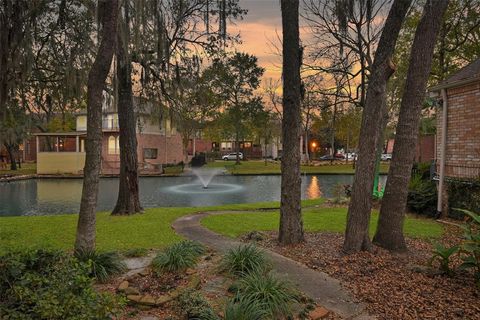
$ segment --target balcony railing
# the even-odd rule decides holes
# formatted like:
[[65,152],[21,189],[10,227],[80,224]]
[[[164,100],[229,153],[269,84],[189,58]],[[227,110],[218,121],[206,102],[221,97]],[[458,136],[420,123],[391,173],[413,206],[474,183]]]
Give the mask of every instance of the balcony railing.
[[103,119],[102,122],[102,129],[107,130],[119,130],[118,119]]

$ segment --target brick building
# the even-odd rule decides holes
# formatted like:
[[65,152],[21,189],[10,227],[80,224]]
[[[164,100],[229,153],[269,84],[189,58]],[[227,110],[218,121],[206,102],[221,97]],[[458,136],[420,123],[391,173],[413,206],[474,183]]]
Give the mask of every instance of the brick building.
[[[415,151],[415,162],[419,163],[426,162],[432,162],[435,158],[435,153],[436,135],[432,134],[428,134],[426,135],[419,135]],[[394,145],[395,139],[388,139],[384,151],[388,154],[392,154]]]
[[[150,115],[152,108],[149,103],[136,98],[134,104],[137,116],[137,151],[140,173],[145,174],[154,174],[161,173],[164,164],[177,164],[183,160],[183,151],[181,138],[170,118],[166,115],[160,120],[154,120]],[[87,124],[87,117],[85,113],[76,114],[76,131],[63,133],[36,133],[37,169],[37,174],[82,174],[85,158],[85,144]],[[102,124],[102,133],[101,173],[107,175],[118,174],[120,169],[119,127],[118,122],[118,114],[115,109],[110,106],[104,106]]]
[[431,96],[439,99],[437,114],[437,136],[436,147],[437,171],[439,175],[439,187],[438,212],[442,213],[442,195],[445,191],[444,181],[448,179],[464,180],[480,178],[480,59],[477,59],[437,85],[429,89]]

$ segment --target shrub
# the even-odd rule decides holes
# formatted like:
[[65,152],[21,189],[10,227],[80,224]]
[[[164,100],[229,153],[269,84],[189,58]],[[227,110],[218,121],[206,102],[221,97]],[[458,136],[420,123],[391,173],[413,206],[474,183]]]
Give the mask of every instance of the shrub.
[[338,184],[335,184],[332,190],[333,198],[331,199],[332,203],[337,204],[344,204],[348,203],[349,200],[347,196],[348,193],[346,185],[340,183],[336,183]]
[[433,216],[436,214],[436,210],[437,192],[435,182],[429,178],[425,178],[423,174],[416,174],[412,176],[409,186],[409,189],[407,201],[407,205],[410,210],[415,213],[434,217]]
[[200,256],[206,252],[203,246],[197,242],[189,241],[183,241],[178,243],[174,244],[166,249],[155,257],[152,263],[153,270],[159,272],[178,272],[195,266]]
[[268,317],[268,313],[266,312],[261,304],[254,301],[250,302],[241,300],[239,301],[230,301],[227,305],[225,311],[225,315],[224,320],[259,320],[264,319]]
[[461,251],[463,263],[461,264],[460,269],[473,269],[478,285],[480,286],[480,215],[466,210],[460,210],[469,217],[469,219],[464,227],[464,235],[465,239],[461,245]]
[[264,274],[256,273],[252,273],[239,280],[239,289],[234,300],[241,302],[245,305],[251,305],[256,304],[255,309],[259,308],[263,310],[267,316],[267,318],[284,318],[292,315],[292,308],[293,304],[299,301],[299,295],[289,283],[276,277],[274,274],[270,273]]
[[220,266],[221,270],[225,271],[233,275],[239,276],[243,276],[250,273],[255,272],[264,273],[270,269],[270,264],[267,259],[264,253],[253,244],[246,245],[241,245],[236,248],[231,249],[225,254],[223,258]]
[[78,260],[84,262],[89,265],[91,271],[91,275],[99,281],[104,282],[113,276],[125,272],[127,268],[121,257],[118,253],[114,252],[104,252],[100,253],[95,251],[87,250],[80,250],[75,252],[75,256],[76,256]]
[[201,294],[201,293],[192,289],[188,289],[182,293],[179,297],[177,301],[177,307],[180,313],[184,315],[186,319],[207,320],[219,320],[219,317],[215,313],[211,306]]
[[11,253],[0,257],[0,313],[3,319],[76,319],[80,320],[95,319],[110,319],[118,311],[121,306],[112,295],[95,292],[89,266],[80,262],[75,258],[62,252],[39,250],[19,253]]
[[439,263],[439,270],[448,275],[452,275],[453,271],[450,267],[450,259],[452,255],[458,252],[459,248],[458,246],[455,246],[448,248],[438,243],[434,244],[434,249],[432,257],[429,262],[429,264],[431,267],[434,261],[438,261]]
[[455,210],[455,208],[459,208],[473,212],[480,212],[480,180],[473,180],[469,181],[448,181],[448,203],[449,205],[448,216],[452,218],[461,220],[465,217],[465,213],[460,210]]

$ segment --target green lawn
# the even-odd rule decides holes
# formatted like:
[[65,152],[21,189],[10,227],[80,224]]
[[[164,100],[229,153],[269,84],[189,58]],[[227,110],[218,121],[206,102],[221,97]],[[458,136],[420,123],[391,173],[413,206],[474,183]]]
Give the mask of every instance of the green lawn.
[[[227,205],[211,207],[173,208],[157,208],[147,209],[145,213],[131,216],[112,216],[107,212],[97,213],[97,248],[101,251],[135,249],[139,248],[152,249],[162,248],[182,239],[171,229],[171,223],[180,216],[205,211],[223,211],[236,210],[241,213],[230,215],[221,215],[209,216],[202,220],[203,225],[214,231],[231,237],[235,237],[252,230],[266,231],[278,229],[278,212],[268,212],[244,213],[249,210],[279,208],[279,202],[265,202],[252,204]],[[9,251],[36,248],[44,248],[68,250],[73,248],[77,220],[78,215],[41,216],[0,217],[0,254]],[[331,208],[315,207],[324,201],[321,199],[303,201],[304,211],[304,223],[307,231],[321,231],[344,232],[346,213],[346,208]],[[439,237],[443,232],[442,226],[431,220],[419,219],[408,217],[405,226],[406,234],[411,237],[430,238]],[[371,226],[372,232],[376,223],[377,215],[375,213]]]
[[36,172],[36,163],[23,163],[21,168],[17,168],[19,169],[14,171],[10,170],[10,164],[8,164],[8,169],[9,170],[1,169],[0,170],[0,177],[4,176],[19,175],[24,175],[35,174]]
[[[264,161],[256,160],[242,161],[240,165],[235,165],[235,161],[225,161],[220,160],[208,163],[206,167],[217,168],[226,168],[230,173],[239,175],[256,174],[280,174],[280,163],[276,162],[268,161],[266,166]],[[347,164],[337,164],[331,165],[327,163],[319,166],[302,166],[301,169],[302,173],[321,174],[353,174],[354,170],[351,163]],[[382,163],[380,170],[383,173],[387,173],[389,165],[388,163]]]
[[[202,211],[223,210],[249,210],[267,208],[279,208],[279,202],[263,202],[265,203],[229,205],[199,208],[159,208],[147,209],[144,214],[129,216],[112,216],[107,212],[97,213],[97,248],[102,251],[109,250],[122,250],[138,248],[161,248],[180,240],[182,238],[176,234],[171,227],[171,223],[180,216]],[[0,253],[12,250],[31,248],[69,249],[73,248],[78,215],[39,216],[0,217]],[[322,203],[323,199],[303,201],[304,207]]]
[[[250,231],[269,231],[278,230],[279,216],[279,212],[264,212],[262,213],[244,213],[209,216],[202,220],[202,225],[218,233],[231,237],[237,237]],[[304,209],[304,226],[307,231],[313,231],[344,232],[346,220],[346,208],[310,208]],[[441,236],[444,228],[439,224],[431,220],[407,217],[404,229],[407,236],[414,238],[437,238]],[[370,233],[373,234],[377,224],[378,213],[373,213],[370,225]]]

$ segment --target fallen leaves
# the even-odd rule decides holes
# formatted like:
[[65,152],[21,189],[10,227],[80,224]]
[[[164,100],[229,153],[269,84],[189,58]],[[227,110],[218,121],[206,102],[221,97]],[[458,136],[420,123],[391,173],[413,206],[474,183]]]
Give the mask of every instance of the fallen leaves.
[[[398,320],[421,319],[480,319],[480,294],[474,283],[473,276],[468,273],[457,273],[452,277],[447,277],[434,272],[425,272],[428,260],[431,256],[432,246],[429,242],[416,239],[407,239],[407,243],[410,250],[407,254],[395,255],[375,246],[372,252],[362,252],[346,256],[341,253],[341,246],[343,242],[343,235],[331,233],[308,233],[304,244],[286,247],[278,247],[275,233],[269,233],[267,239],[259,242],[259,244],[303,263],[313,269],[327,273],[333,277],[339,279],[346,288],[360,301],[367,303],[368,311],[379,319]],[[440,241],[446,245],[451,245],[458,242],[461,234],[452,225],[445,233],[445,237]],[[454,260],[454,264],[459,262]]]

